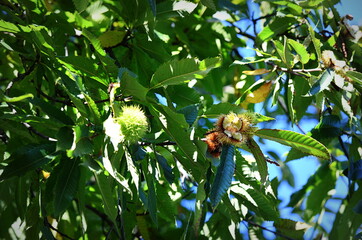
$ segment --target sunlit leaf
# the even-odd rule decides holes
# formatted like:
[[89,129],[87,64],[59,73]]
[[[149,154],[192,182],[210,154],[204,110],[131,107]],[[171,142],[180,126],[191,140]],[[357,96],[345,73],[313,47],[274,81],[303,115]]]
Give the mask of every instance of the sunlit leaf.
[[257,42],[261,43],[269,40],[276,35],[283,33],[289,29],[295,22],[296,24],[296,19],[292,17],[277,17],[279,18],[275,18],[273,22],[262,29],[262,30],[257,36]]
[[243,73],[247,75],[260,75],[270,72],[270,70],[263,68],[262,69],[250,70],[245,70],[241,73]]
[[174,60],[166,63],[160,66],[153,75],[151,80],[151,84],[152,88],[156,88],[163,87],[170,85],[175,85],[185,83],[194,79],[199,78],[206,75],[212,68],[217,68],[220,64],[220,58],[211,58],[200,61],[196,59],[190,59]]
[[281,144],[286,145],[299,150],[300,151],[323,159],[330,160],[330,155],[326,147],[322,144],[316,140],[306,135],[305,135],[291,131],[286,130],[270,129],[258,129],[255,134],[260,137],[281,143]]
[[310,228],[313,227],[303,222],[296,221],[288,219],[278,219],[278,220],[274,222],[274,226],[284,235],[290,237],[294,239],[303,239],[303,236],[306,231]]
[[326,69],[322,74],[320,78],[311,88],[309,92],[309,95],[314,95],[328,88],[330,84],[333,80],[335,75],[334,71],[330,69]]

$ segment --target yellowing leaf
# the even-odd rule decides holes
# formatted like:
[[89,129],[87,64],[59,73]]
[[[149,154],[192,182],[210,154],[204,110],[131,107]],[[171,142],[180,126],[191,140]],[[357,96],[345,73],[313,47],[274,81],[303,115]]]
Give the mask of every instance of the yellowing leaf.
[[42,174],[44,179],[46,179],[50,176],[50,172],[49,172],[42,170]]
[[256,90],[248,94],[245,99],[244,104],[245,106],[245,103],[259,103],[265,101],[265,100],[269,94],[271,87],[272,81],[265,83],[260,87]]
[[115,46],[122,42],[123,39],[125,35],[125,32],[119,31],[108,31],[99,36],[99,40],[101,43],[102,47],[106,48]]
[[247,75],[260,75],[270,72],[270,70],[263,68],[262,69],[258,69],[250,71],[247,70],[242,72],[243,73]]

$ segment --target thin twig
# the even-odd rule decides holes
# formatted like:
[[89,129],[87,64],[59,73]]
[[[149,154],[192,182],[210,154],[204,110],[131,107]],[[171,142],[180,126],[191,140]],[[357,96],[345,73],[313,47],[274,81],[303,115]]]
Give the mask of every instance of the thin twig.
[[31,124],[26,123],[22,123],[28,130],[40,137],[49,141],[55,141],[57,140],[50,137],[39,132],[30,125]]
[[251,225],[252,225],[261,229],[272,233],[280,237],[290,240],[296,240],[292,238],[278,232],[271,230],[260,225],[256,223],[246,219],[242,220],[246,222]]
[[65,238],[72,240],[76,240],[75,239],[69,236],[64,233],[63,233],[56,228],[51,225],[48,221],[47,218],[44,218],[44,222],[45,226],[46,226],[55,231],[60,235]]
[[[174,142],[170,141],[164,141],[166,142],[156,143],[155,144],[155,145],[159,146],[163,146],[178,145]],[[140,146],[149,146],[154,143],[148,142],[142,142],[141,141]]]

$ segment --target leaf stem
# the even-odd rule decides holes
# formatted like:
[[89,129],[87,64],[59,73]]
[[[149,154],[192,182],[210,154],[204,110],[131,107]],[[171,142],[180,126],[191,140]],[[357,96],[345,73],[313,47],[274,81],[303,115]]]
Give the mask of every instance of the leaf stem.
[[257,227],[261,229],[272,233],[283,238],[290,240],[296,240],[292,238],[285,235],[269,229],[262,226],[252,221],[246,219],[242,220],[253,226]]

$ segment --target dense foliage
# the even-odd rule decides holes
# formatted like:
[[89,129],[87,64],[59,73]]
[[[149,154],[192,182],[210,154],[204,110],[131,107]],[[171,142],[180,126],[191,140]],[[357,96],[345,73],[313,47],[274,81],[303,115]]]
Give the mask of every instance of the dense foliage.
[[[256,0],[257,10],[244,0],[203,0],[198,1],[126,0],[122,1],[100,0],[49,1],[37,0],[9,0],[0,2],[0,79],[0,223],[0,239],[9,239],[213,239],[263,239],[266,230],[283,239],[302,239],[307,229],[312,238],[347,239],[361,236],[362,212],[362,159],[361,114],[362,66],[361,33],[358,27],[350,25],[351,16],[340,16],[335,7],[339,0],[290,1]],[[288,161],[307,161],[306,154],[319,158],[320,166],[303,187],[292,195],[288,205],[300,219],[283,219],[280,214],[278,188],[283,181],[293,185],[294,179],[288,167]],[[273,118],[286,115],[289,124],[297,126],[306,119],[316,119],[319,123],[308,133],[275,129]],[[287,156],[281,156],[279,151],[263,152],[264,138],[292,147]],[[283,174],[281,179],[267,177],[269,164],[279,164]],[[333,226],[323,228],[324,213],[333,213]],[[343,197],[334,194],[337,184],[344,184],[349,193]],[[210,154],[205,139],[208,135],[207,144],[217,144],[220,156]],[[243,57],[242,48],[253,48],[254,57]],[[338,211],[330,209],[327,204],[331,199],[338,203]],[[262,226],[267,221],[272,221],[274,226],[271,230]],[[194,209],[185,207],[184,201],[194,201]],[[263,115],[253,113],[256,106],[261,106]],[[247,232],[240,233],[241,224],[247,226]],[[218,127],[213,125],[219,116]]]

